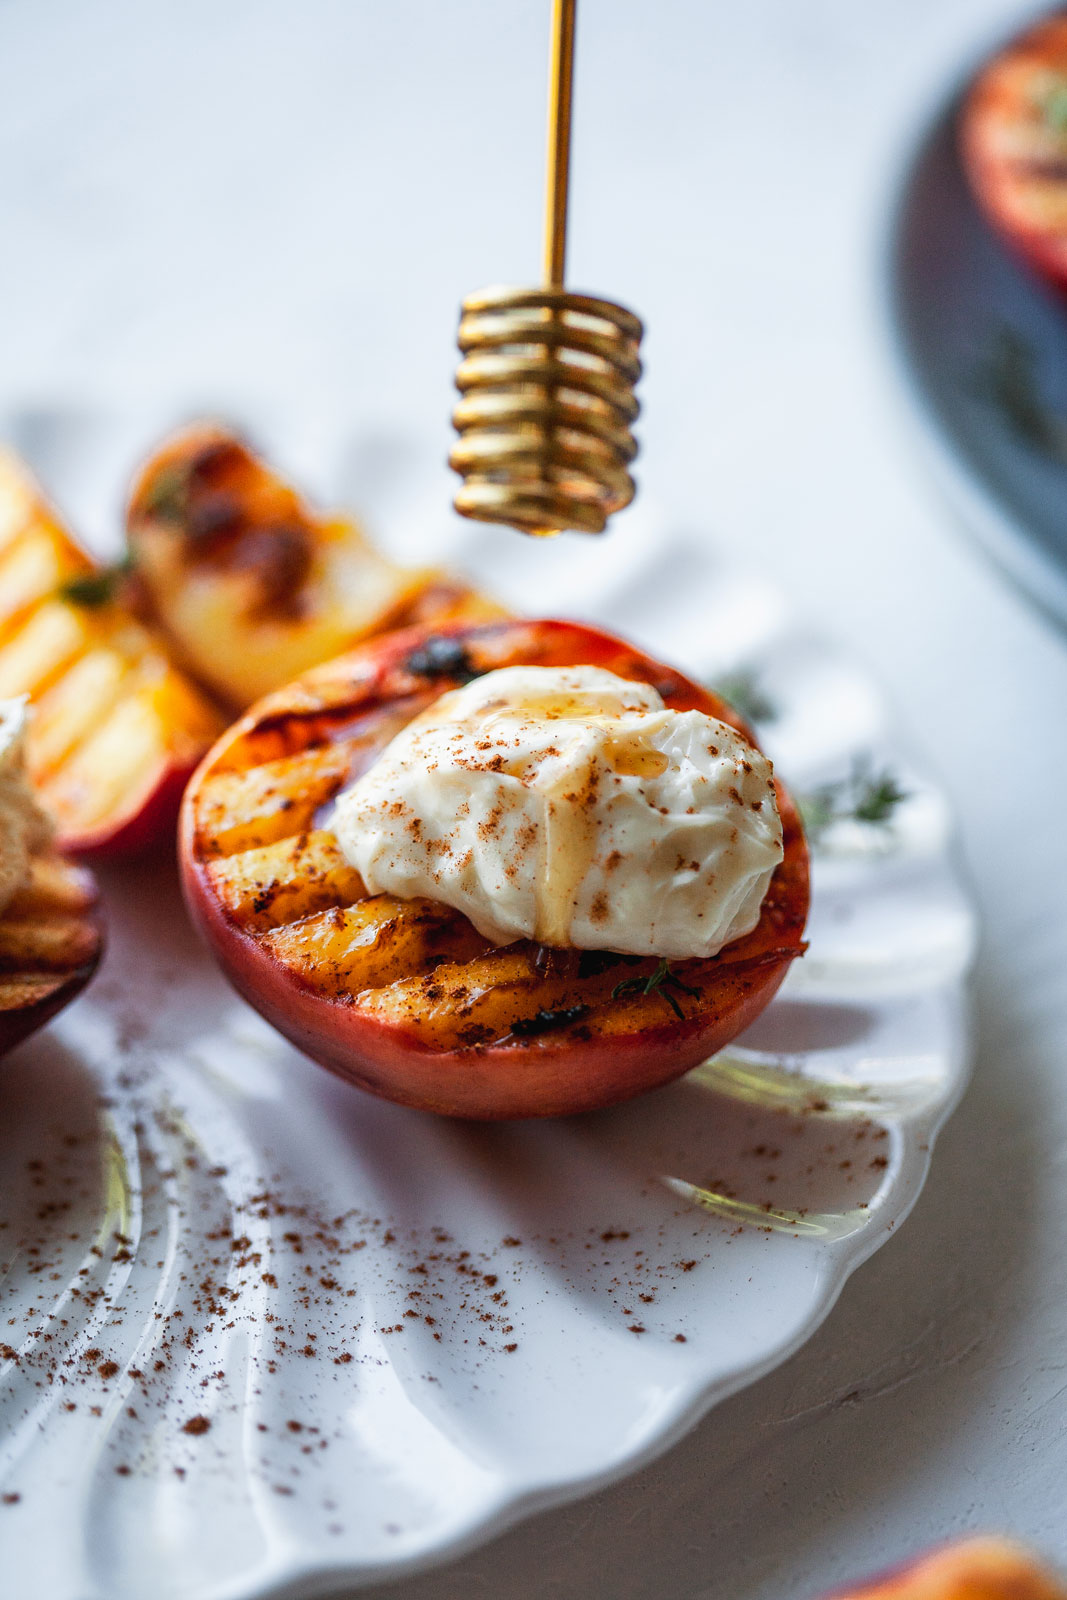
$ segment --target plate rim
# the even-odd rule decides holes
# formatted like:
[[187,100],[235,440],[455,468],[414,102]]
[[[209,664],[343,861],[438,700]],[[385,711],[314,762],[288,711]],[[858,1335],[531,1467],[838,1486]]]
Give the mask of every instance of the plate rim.
[[[896,1127],[910,1122],[915,1137],[907,1183],[903,1162],[885,1202],[899,1189],[905,1196],[890,1227],[863,1229],[826,1249],[814,1280],[809,1314],[757,1364],[740,1367],[727,1376],[703,1382],[678,1402],[667,1424],[641,1442],[638,1448],[598,1471],[501,1496],[492,1514],[475,1514],[461,1530],[442,1542],[412,1556],[374,1566],[306,1569],[271,1580],[265,1588],[230,1587],[211,1592],[207,1600],[325,1600],[345,1587],[353,1591],[424,1575],[463,1558],[530,1518],[576,1502],[624,1480],[666,1454],[719,1405],[768,1376],[799,1352],[829,1318],[850,1278],[884,1245],[887,1236],[909,1217],[924,1190],[939,1135],[958,1106],[970,1082],[975,1051],[974,950],[965,969],[945,990],[957,1003],[952,1072],[946,1073],[942,1097],[914,1117],[897,1119]],[[978,916],[965,875],[952,852],[953,877],[976,928]]]

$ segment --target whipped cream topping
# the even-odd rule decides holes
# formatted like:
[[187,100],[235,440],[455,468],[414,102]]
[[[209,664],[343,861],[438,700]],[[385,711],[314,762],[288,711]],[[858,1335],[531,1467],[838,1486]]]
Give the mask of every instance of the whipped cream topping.
[[500,945],[527,938],[546,944],[674,958],[709,957],[756,926],[772,874],[784,854],[770,763],[730,726],[697,711],[672,712],[653,688],[593,667],[552,668],[517,666],[493,671],[444,696],[401,731],[367,772],[339,796],[331,824],[347,860],[358,870],[370,892],[436,899],[463,913],[485,937]]
[[26,702],[25,697],[0,701],[0,913],[6,910],[12,899],[28,878],[31,855],[45,846],[51,838],[52,826],[35,799],[25,773],[24,748],[26,720]]

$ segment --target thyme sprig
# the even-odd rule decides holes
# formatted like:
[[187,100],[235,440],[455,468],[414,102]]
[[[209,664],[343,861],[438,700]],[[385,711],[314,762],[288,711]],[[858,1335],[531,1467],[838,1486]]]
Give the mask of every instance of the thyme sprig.
[[908,791],[902,788],[890,770],[876,771],[868,756],[860,756],[855,759],[849,774],[844,778],[822,786],[799,798],[799,808],[809,839],[818,840],[832,824],[845,820],[852,820],[872,826],[885,827],[889,825],[899,804],[908,797]]
[[660,957],[654,972],[646,977],[639,976],[623,980],[612,989],[612,998],[616,999],[628,993],[649,994],[659,992],[680,1020],[685,1020],[685,1015],[671,990],[675,989],[694,997],[699,997],[700,990],[685,983],[672,969],[669,961]]
[[188,463],[174,463],[160,469],[144,494],[142,505],[143,512],[162,521],[181,524],[187,512],[190,483],[190,467]]
[[775,722],[779,714],[778,706],[762,686],[758,668],[741,668],[711,684],[712,691],[739,712],[744,719],[753,724]]
[[77,575],[61,583],[56,590],[56,598],[91,609],[101,608],[115,599],[121,585],[132,569],[132,556],[128,553],[118,561],[91,572]]
[[1043,89],[1038,99],[1038,108],[1047,127],[1053,132],[1059,134],[1067,134],[1067,79],[1057,76]]

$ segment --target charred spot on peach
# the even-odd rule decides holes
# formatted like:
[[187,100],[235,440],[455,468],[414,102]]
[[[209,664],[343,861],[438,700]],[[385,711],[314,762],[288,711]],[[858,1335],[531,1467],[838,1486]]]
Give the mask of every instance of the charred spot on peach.
[[[185,795],[181,832],[182,874],[191,912],[237,990],[300,1049],[353,1083],[391,1099],[447,1114],[483,1118],[559,1115],[607,1105],[668,1082],[728,1043],[764,1009],[802,948],[808,901],[807,853],[795,808],[781,783],[774,779],[782,848],[753,927],[708,957],[690,958],[541,944],[531,937],[496,944],[460,911],[431,895],[372,894],[337,842],[329,823],[335,798],[364,774],[416,712],[461,683],[508,667],[595,668],[655,691],[672,710],[702,712],[751,739],[743,720],[711,692],[603,631],[561,621],[507,621],[447,630],[457,646],[455,676],[434,678],[414,700],[411,661],[441,631],[414,630],[387,636],[337,659],[251,709],[214,747]],[[608,885],[620,870],[610,848],[603,859]]]
[[430,634],[412,651],[406,662],[407,670],[416,676],[433,682],[447,681],[453,684],[470,682],[479,675],[468,654],[462,639],[444,634]]

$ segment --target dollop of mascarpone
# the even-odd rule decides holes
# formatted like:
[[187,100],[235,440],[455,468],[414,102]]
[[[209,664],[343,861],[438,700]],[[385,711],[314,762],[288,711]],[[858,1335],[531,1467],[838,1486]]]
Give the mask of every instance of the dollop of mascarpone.
[[371,892],[436,899],[465,914],[485,937],[501,945],[526,937],[545,944],[675,958],[709,957],[756,926],[771,877],[784,852],[770,763],[731,727],[698,711],[669,711],[655,689],[596,668],[516,666],[493,671],[442,697],[398,734],[366,773],[339,795],[331,823],[343,852]]
[[31,855],[45,846],[51,838],[52,830],[50,822],[35,800],[25,773],[24,746],[26,719],[26,703],[24,698],[0,701],[0,915],[4,912],[14,896],[27,880]]

